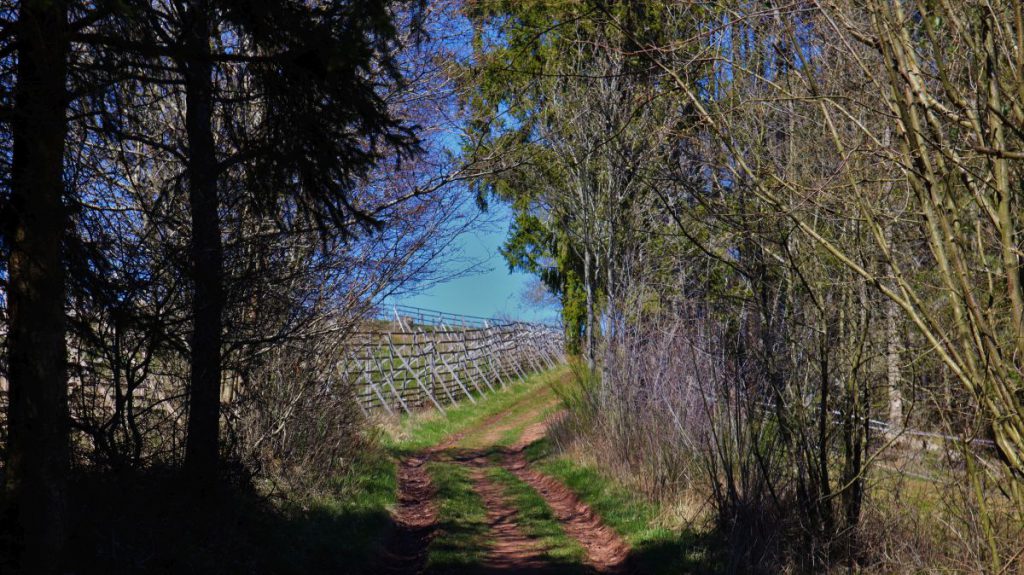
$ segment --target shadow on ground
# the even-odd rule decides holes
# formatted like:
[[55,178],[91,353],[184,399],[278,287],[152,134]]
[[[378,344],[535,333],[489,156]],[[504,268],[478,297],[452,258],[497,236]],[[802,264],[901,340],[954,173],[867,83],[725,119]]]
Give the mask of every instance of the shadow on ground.
[[[685,533],[675,542],[662,542],[633,549],[623,566],[612,572],[619,575],[698,574],[717,573],[722,571],[717,566],[719,562],[714,560],[716,542],[713,537]],[[457,562],[435,565],[425,571],[429,575],[450,575],[461,574],[484,575],[589,575],[597,573],[593,568],[575,563],[563,563],[548,561],[545,566],[533,568],[483,566]],[[439,529],[450,529],[459,527],[441,524]]]
[[720,572],[718,557],[718,539],[713,535],[704,535],[687,531],[679,535],[675,541],[651,543],[633,549],[626,560],[623,573],[631,574],[700,574]]
[[[167,471],[151,471],[144,474],[97,474],[74,477],[69,495],[69,538],[62,572],[78,574],[258,574],[359,573],[375,551],[373,544],[388,527],[390,519],[385,509],[361,511],[334,507],[330,501],[301,507],[294,505],[275,505],[244,483],[221,485],[208,497],[197,501],[184,490],[178,473]],[[10,526],[4,524],[0,541],[0,573],[15,572],[9,560],[18,545],[9,538]]]
[[[386,509],[358,510],[340,508],[327,502],[302,507],[272,504],[243,482],[220,486],[211,498],[198,502],[187,494],[177,473],[169,471],[154,471],[139,475],[96,474],[76,477],[72,484],[69,543],[65,572],[80,574],[244,574],[380,573],[379,567],[369,566],[379,557],[381,544],[394,527]],[[714,541],[684,532],[676,541],[634,547],[620,574],[708,573],[714,548]],[[581,575],[594,572],[584,565],[551,561],[541,568],[470,565],[456,560],[432,564],[425,573],[441,575],[449,574],[508,575],[527,573]],[[0,573],[12,571],[1,559],[11,556],[11,541],[3,537],[0,552]],[[461,550],[440,556],[484,556],[487,549]],[[439,531],[456,531],[466,526],[442,523],[436,526]],[[455,452],[454,457],[469,457],[469,453]]]

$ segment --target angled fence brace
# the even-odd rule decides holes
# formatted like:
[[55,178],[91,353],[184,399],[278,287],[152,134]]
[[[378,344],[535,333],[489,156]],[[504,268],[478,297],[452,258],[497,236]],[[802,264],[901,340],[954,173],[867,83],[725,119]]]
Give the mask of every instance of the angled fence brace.
[[503,335],[502,340],[503,349],[507,350],[504,355],[511,365],[513,370],[521,381],[526,381],[527,377],[520,364],[520,361],[515,352],[516,350],[516,346],[511,334],[506,331]]
[[[455,397],[444,382],[443,378],[437,376],[435,369],[436,365],[434,359],[434,352],[433,348],[434,344],[432,341],[429,345],[431,346],[429,355],[425,356],[429,358],[429,371],[431,378],[431,387],[435,387],[434,380],[436,379],[437,383],[435,384],[440,386],[448,397],[452,404],[457,406],[458,403]],[[425,355],[428,352],[424,351]]]
[[[436,377],[433,353],[430,349],[424,349],[424,346],[432,346],[433,342],[426,336],[421,328],[417,328],[412,337],[412,349],[410,353],[410,357],[414,361],[418,360],[420,365],[419,369],[425,376],[429,375],[429,383],[428,387],[434,392],[439,385],[453,406],[458,405],[457,401],[441,378]],[[425,338],[429,343],[423,344],[417,343]]]
[[410,366],[406,360],[394,346],[389,335],[388,340],[389,349],[393,357],[397,355],[405,370],[413,376],[419,386],[435,406],[442,414],[447,413],[445,409],[428,388],[423,383],[419,376]]
[[[364,405],[360,398],[358,393],[355,398],[355,402],[359,408],[365,418],[369,416],[369,409]],[[341,381],[341,374],[344,373],[347,377],[348,373],[347,371],[342,372],[340,366],[336,366],[335,372],[335,376]],[[328,386],[333,387],[330,382],[328,379]],[[346,376],[343,380],[349,380]]]
[[493,353],[491,348],[496,346],[492,333],[492,329],[489,327],[485,329],[486,349],[488,353],[487,360],[487,364],[504,390],[507,386],[507,384],[502,378],[499,370],[495,368],[494,364],[496,363],[500,366],[501,364],[500,353]]
[[[455,341],[453,338],[455,334],[450,331],[443,321],[438,324],[442,329],[443,333],[447,336],[445,342],[448,346],[448,352],[454,354],[456,358],[455,362],[457,366],[461,366],[464,375],[467,375],[470,382],[476,389],[479,394],[483,396],[483,391],[479,386],[472,374],[465,366],[468,361],[468,352],[465,353],[460,361],[458,349],[453,351]],[[453,376],[474,404],[476,401],[458,376],[455,370],[448,364],[444,353],[439,353],[441,361]],[[464,344],[462,349],[466,350]]]
[[368,413],[379,406],[389,414],[411,413],[414,408],[428,404],[445,414],[447,405],[458,405],[462,393],[473,403],[487,392],[493,392],[556,366],[566,360],[561,342],[565,334],[558,327],[520,322],[504,322],[399,306],[391,306],[376,317],[387,323],[373,325],[365,331],[355,333],[357,340],[345,346],[350,352],[325,375],[346,379],[347,385],[354,385],[358,407]]
[[[471,352],[466,343],[465,332],[463,332],[460,342],[468,360],[471,363],[474,369],[486,386],[493,392],[496,390],[490,382],[479,366],[477,350],[476,348]],[[479,389],[478,384],[477,387]]]
[[524,344],[523,338],[526,337],[525,334],[519,338],[522,345],[521,349],[525,348],[525,352],[524,355],[535,371],[539,373],[545,369],[540,362],[537,351],[531,343],[527,339]]
[[[442,361],[448,369],[459,382],[468,396],[472,396],[472,394],[463,382],[463,378],[467,379],[470,385],[474,387],[478,394],[483,394],[482,390],[468,367],[469,358],[461,339],[457,338],[458,334],[449,328],[442,320],[439,325],[445,337],[443,341],[445,345],[445,350],[439,354]],[[448,357],[453,357],[452,363],[455,367],[448,363]],[[459,343],[462,348],[462,352],[455,346]],[[460,371],[462,376],[457,376]]]
[[385,371],[382,364],[375,354],[372,354],[373,359],[376,364],[381,375],[387,383],[393,395],[406,413],[406,414],[411,415],[411,411],[401,394],[397,391],[390,371]]
[[364,381],[375,393],[384,409],[388,412],[389,415],[395,415],[392,409],[377,386],[377,385],[372,382],[372,379],[369,375],[369,365],[368,360],[363,362],[363,367],[361,376]]
[[441,362],[451,375],[453,379],[473,404],[477,403],[475,399],[452,368],[445,359],[443,352],[437,349],[435,341],[434,348],[433,348]]

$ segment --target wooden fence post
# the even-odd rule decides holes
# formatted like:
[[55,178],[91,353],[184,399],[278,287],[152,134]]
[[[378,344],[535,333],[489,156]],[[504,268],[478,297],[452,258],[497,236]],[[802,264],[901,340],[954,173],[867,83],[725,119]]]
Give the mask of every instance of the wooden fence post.
[[388,342],[389,350],[392,354],[392,357],[397,356],[404,368],[406,372],[411,374],[419,386],[439,411],[441,411],[445,415],[446,411],[439,401],[436,399],[431,391],[424,384],[417,373],[412,369],[404,357],[394,346],[389,333]]
[[[427,400],[442,413],[447,413],[438,386],[450,405],[458,405],[460,390],[473,404],[478,403],[475,396],[505,388],[516,381],[557,366],[565,357],[559,342],[561,334],[556,328],[521,322],[497,322],[410,308],[393,307],[377,317],[394,323],[385,324],[384,331],[375,329],[360,334],[345,360],[335,366],[335,377],[355,377],[354,381],[364,387],[355,393],[361,409],[368,413],[378,405],[390,414],[397,414],[396,403],[407,415],[413,411],[410,401],[422,406]],[[448,321],[456,322],[455,327],[450,327]]]

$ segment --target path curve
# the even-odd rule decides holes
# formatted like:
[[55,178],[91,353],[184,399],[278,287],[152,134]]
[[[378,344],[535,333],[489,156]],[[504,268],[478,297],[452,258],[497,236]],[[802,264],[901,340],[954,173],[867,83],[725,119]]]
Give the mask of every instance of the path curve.
[[489,452],[502,454],[498,464],[535,490],[545,500],[567,535],[579,542],[586,552],[586,564],[598,573],[617,574],[626,573],[630,546],[586,504],[561,482],[533,468],[525,457],[525,448],[545,436],[549,427],[563,412],[528,425],[512,447],[500,448],[490,445],[477,449],[456,449],[462,439],[475,435],[484,443],[494,443],[506,433],[534,417],[539,417],[550,405],[542,402],[535,410],[511,417],[514,406],[486,418],[447,438],[438,444],[401,461],[398,468],[398,504],[392,514],[395,527],[382,555],[383,563],[375,572],[403,574],[423,573],[430,541],[436,531],[438,520],[436,491],[425,468],[432,461],[447,461],[470,467],[473,486],[485,505],[493,542],[485,564],[473,572],[511,574],[546,573],[554,568],[546,561],[544,545],[523,533],[516,521],[517,512],[506,498],[503,487],[487,478],[485,469],[496,464],[488,459]]
[[507,410],[492,415],[477,423],[447,437],[436,445],[401,460],[397,468],[397,482],[398,486],[397,505],[391,513],[392,525],[383,548],[374,567],[374,572],[396,574],[418,574],[423,572],[427,557],[427,549],[436,531],[438,519],[438,510],[435,500],[436,492],[426,468],[428,463],[444,455],[463,438],[480,429],[496,425],[510,415]]
[[560,412],[553,416],[527,427],[518,442],[505,453],[502,464],[504,468],[538,492],[544,499],[567,534],[578,541],[586,551],[588,564],[601,573],[625,573],[631,547],[612,528],[605,524],[599,515],[577,497],[575,493],[559,481],[531,467],[524,454],[526,447],[546,436],[549,427],[566,413]]

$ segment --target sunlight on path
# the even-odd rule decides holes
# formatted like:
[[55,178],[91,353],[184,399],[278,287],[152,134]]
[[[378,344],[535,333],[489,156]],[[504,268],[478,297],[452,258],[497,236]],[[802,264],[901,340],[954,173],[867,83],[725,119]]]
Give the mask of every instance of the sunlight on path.
[[[630,547],[566,486],[530,467],[522,451],[530,444],[543,438],[549,425],[560,411],[560,401],[549,385],[554,378],[568,376],[563,368],[530,379],[513,399],[492,397],[469,409],[480,413],[455,414],[456,419],[467,422],[460,429],[447,428],[448,421],[430,421],[423,425],[428,436],[442,428],[450,432],[443,440],[404,458],[399,467],[399,504],[394,513],[398,527],[388,546],[390,573],[436,573],[459,572],[490,573],[622,573]],[[444,496],[433,485],[430,477],[444,471]],[[416,445],[418,429],[415,420],[406,443]],[[492,401],[501,404],[495,412],[487,414]],[[477,524],[480,517],[486,517],[486,529]]]

